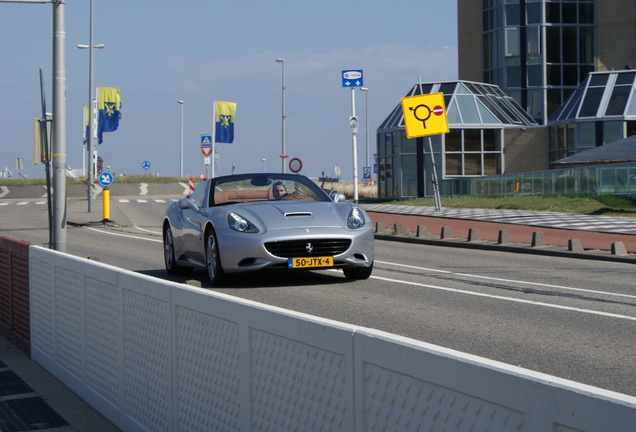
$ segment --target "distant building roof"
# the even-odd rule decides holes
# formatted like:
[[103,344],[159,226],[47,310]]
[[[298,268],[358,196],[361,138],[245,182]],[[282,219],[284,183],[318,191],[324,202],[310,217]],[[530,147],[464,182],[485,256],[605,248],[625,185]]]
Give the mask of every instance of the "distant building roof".
[[[496,85],[466,81],[455,81],[451,82],[444,82],[415,84],[411,90],[407,93],[406,97],[440,92],[444,94],[448,122],[451,129],[456,129],[470,127],[474,128],[495,127],[523,127],[534,126],[538,124],[517,103],[512,97],[508,96]],[[401,102],[382,123],[378,130],[396,129],[405,126]]]
[[572,123],[576,121],[594,121],[600,119],[636,119],[636,70],[624,70],[622,71],[598,72],[591,72],[568,99],[549,120],[549,124],[560,123]]
[[563,166],[564,165],[576,165],[603,164],[631,162],[636,161],[636,136],[630,136],[630,137],[600,146],[590,150],[584,151],[568,157],[553,162],[553,165]]

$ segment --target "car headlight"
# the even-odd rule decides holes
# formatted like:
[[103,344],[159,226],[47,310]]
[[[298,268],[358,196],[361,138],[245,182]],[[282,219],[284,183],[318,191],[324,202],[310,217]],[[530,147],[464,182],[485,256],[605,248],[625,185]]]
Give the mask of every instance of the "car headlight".
[[229,212],[227,216],[227,220],[230,228],[234,230],[239,232],[250,233],[258,233],[260,230],[252,223],[248,220],[241,216],[233,212]]
[[359,208],[355,207],[350,210],[347,220],[347,227],[350,229],[358,229],[364,226],[365,220],[363,215]]

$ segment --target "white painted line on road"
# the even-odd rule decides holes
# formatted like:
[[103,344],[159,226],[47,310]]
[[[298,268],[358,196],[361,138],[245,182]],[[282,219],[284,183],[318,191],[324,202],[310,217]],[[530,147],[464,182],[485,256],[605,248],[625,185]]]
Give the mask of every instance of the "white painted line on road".
[[148,193],[148,184],[146,183],[140,183],[139,187],[140,189],[139,195],[147,195]]
[[163,240],[157,239],[152,239],[130,235],[112,232],[88,227],[87,229],[101,233],[110,235],[123,237],[142,240],[154,242],[163,243]]
[[127,199],[119,199],[119,202],[122,203],[128,203],[131,202]]
[[135,228],[141,231],[142,231],[154,234],[161,235],[161,232],[153,231],[149,230],[139,227],[135,226]]
[[558,289],[582,292],[605,295],[608,296],[622,297],[636,299],[635,295],[622,294],[577,288],[555,285],[533,282],[515,280],[476,275],[429,268],[421,267],[389,262],[380,261],[376,260],[375,262],[383,264],[396,266],[425,271],[457,275],[467,277],[504,282],[524,284]]
[[15,204],[17,205],[26,205],[30,202],[26,201],[24,202],[19,202]]
[[0,186],[0,198],[2,198],[3,197],[9,193],[9,189],[5,186]]
[[2,202],[1,204],[0,202],[0,206],[6,206],[10,204],[9,202]]
[[149,202],[147,200],[139,199],[138,198],[137,202],[141,203],[145,203]]
[[636,321],[636,317],[622,315],[584,309],[577,308],[533,301],[508,297],[494,295],[438,286],[394,279],[381,277],[372,275],[371,278],[385,281],[408,285],[428,288],[437,290],[457,293],[513,302],[564,310],[577,312],[587,314],[596,315],[633,321]]

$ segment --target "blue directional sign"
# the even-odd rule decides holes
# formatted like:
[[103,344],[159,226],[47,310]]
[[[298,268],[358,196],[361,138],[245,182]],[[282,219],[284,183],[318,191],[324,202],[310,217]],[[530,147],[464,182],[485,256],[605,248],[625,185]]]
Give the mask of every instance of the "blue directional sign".
[[363,70],[342,70],[342,87],[364,87],[363,78]]
[[148,170],[151,166],[150,162],[149,161],[145,161],[142,163],[142,167],[144,170]]
[[107,171],[102,173],[99,176],[99,181],[100,185],[106,187],[110,186],[113,182],[113,177],[111,173]]

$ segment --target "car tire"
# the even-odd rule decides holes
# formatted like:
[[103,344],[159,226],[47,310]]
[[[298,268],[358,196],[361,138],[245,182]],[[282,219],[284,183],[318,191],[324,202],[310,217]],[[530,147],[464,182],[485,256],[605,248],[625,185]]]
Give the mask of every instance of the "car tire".
[[190,273],[192,269],[188,267],[182,267],[177,265],[174,250],[174,240],[172,232],[170,226],[166,226],[163,233],[164,253],[164,262],[166,270],[170,275],[180,275]]
[[222,283],[226,280],[226,276],[220,264],[220,256],[218,248],[218,244],[214,233],[211,229],[207,231],[205,239],[206,267],[208,273],[208,277],[212,285],[218,285]]
[[346,278],[352,280],[362,280],[367,279],[371,276],[373,269],[373,261],[369,267],[344,267],[343,272]]

